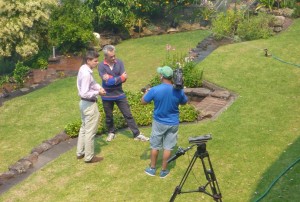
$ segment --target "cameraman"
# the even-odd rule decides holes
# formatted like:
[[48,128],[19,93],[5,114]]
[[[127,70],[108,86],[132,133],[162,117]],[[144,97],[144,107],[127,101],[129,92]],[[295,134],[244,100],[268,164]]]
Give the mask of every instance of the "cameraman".
[[179,105],[182,104],[182,105],[187,103],[187,98],[184,93],[183,89],[175,89],[172,84],[173,72],[172,68],[168,66],[160,67],[156,70],[160,74],[161,84],[147,90],[141,100],[142,104],[149,104],[153,99],[154,103],[154,109],[152,127],[151,137],[150,138],[151,154],[150,161],[151,159],[150,167],[145,168],[145,173],[151,176],[155,176],[157,159],[159,152],[159,150],[163,149],[163,157],[162,168],[160,172],[160,177],[163,178],[169,174],[169,170],[167,170],[167,160],[170,158],[172,149],[176,146],[179,123]]

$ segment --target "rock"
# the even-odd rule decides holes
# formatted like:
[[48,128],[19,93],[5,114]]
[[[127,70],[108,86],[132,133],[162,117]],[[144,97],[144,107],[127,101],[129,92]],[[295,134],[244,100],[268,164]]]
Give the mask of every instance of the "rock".
[[230,92],[226,90],[216,90],[210,94],[212,97],[216,97],[218,98],[225,99],[227,100],[230,96]]
[[282,27],[285,21],[285,17],[283,16],[275,16],[274,19],[273,23],[272,21],[274,27]]
[[283,13],[282,11],[283,16],[288,17],[292,17],[294,10],[290,8],[284,8],[282,9]]
[[185,88],[184,91],[187,95],[195,96],[200,97],[204,97],[208,96],[211,92],[212,91],[206,88]]
[[168,29],[167,32],[169,34],[179,32],[178,28],[172,28],[172,27]]
[[12,178],[16,175],[16,172],[12,171],[7,171],[7,172],[0,174],[0,181],[5,181]]
[[27,92],[31,89],[27,88],[21,88],[20,91],[23,92]]
[[100,34],[96,32],[93,32],[93,36],[94,35],[96,39],[100,40]]
[[33,164],[37,162],[39,154],[40,153],[34,152],[32,153],[28,156],[23,158],[24,159],[29,161]]
[[281,32],[283,28],[279,26],[278,27],[274,27],[273,30],[273,31],[279,33],[277,32]]
[[32,150],[31,153],[37,152],[39,154],[43,153],[43,152],[48,150],[53,147],[52,146],[52,145],[48,143],[42,143],[42,144]]
[[32,163],[30,161],[22,159],[22,160],[19,161],[9,167],[9,170],[14,172],[14,171],[18,173],[19,174],[27,172],[27,171],[32,165]]

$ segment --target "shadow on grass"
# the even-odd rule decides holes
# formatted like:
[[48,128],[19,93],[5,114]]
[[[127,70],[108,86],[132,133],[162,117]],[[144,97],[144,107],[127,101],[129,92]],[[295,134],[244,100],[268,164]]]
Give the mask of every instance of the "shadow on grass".
[[300,195],[300,191],[299,193],[300,187],[300,136],[296,141],[287,147],[287,148],[273,165],[263,174],[262,179],[257,186],[256,191],[251,197],[252,201],[273,201],[271,202],[278,201],[299,201]]

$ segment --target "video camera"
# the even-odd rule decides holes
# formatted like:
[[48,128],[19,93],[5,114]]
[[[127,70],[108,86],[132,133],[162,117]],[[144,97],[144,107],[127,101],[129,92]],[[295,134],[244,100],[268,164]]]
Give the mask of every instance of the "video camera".
[[207,141],[212,139],[211,134],[209,134],[205,135],[196,137],[189,137],[189,143],[199,144],[206,143]]
[[189,137],[189,139],[188,139],[190,144],[195,144],[191,146],[186,148],[187,149],[184,149],[180,147],[179,147],[174,156],[170,158],[167,162],[168,163],[172,162],[173,161],[179,157],[185,154],[186,151],[190,150],[193,146],[197,145],[197,146],[205,144],[207,141],[212,139],[211,134],[208,134],[206,135],[194,137]]
[[145,87],[141,88],[141,92],[144,93],[149,89],[151,88],[150,84],[146,85]]
[[178,65],[176,69],[173,72],[173,87],[176,89],[183,89],[184,87],[183,72],[182,68]]

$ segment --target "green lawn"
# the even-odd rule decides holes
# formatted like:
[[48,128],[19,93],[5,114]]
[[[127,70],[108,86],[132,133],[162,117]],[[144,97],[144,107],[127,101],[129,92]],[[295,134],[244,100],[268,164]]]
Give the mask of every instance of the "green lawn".
[[[188,137],[211,133],[213,138],[207,145],[223,197],[223,201],[254,201],[263,194],[276,177],[300,156],[300,89],[300,68],[281,62],[270,57],[265,57],[263,49],[268,48],[269,52],[288,62],[299,64],[300,19],[296,21],[286,32],[270,39],[227,45],[219,48],[198,65],[205,69],[204,78],[209,81],[233,91],[239,95],[238,99],[214,121],[209,121],[193,124],[181,125],[178,145],[185,148],[189,146]],[[143,170],[149,164],[149,143],[132,141],[130,131],[121,131],[115,141],[108,144],[104,141],[106,136],[97,138],[96,151],[106,159],[100,164],[88,165],[75,159],[75,148],[61,156],[0,197],[4,201],[168,201],[175,188],[179,183],[194,153],[194,148],[170,164],[171,172],[167,178],[151,177],[145,175]],[[54,83],[43,89],[5,103],[0,109],[1,139],[1,161],[0,170],[5,171],[7,166],[29,152],[31,148],[60,131],[66,123],[79,118],[78,105],[75,89],[75,78],[68,78]],[[117,46],[118,54],[125,62],[129,78],[124,88],[131,90],[138,90],[145,85],[154,73],[156,68],[165,57],[165,44],[174,44],[183,51],[194,46],[209,33],[200,31],[172,35],[158,36],[126,41]],[[276,183],[263,201],[297,201],[300,197],[299,189],[300,183],[300,163],[296,165]],[[185,190],[196,189],[205,183],[201,163],[197,161],[191,174],[184,186]],[[214,201],[203,193],[191,193],[177,196],[176,201]],[[149,135],[152,128],[141,128],[142,132]]]

